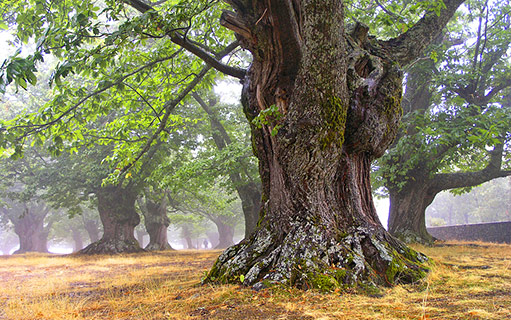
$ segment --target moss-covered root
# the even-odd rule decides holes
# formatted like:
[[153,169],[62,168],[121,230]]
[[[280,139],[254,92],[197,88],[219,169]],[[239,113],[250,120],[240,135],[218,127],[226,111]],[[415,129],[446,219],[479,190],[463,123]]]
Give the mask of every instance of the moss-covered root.
[[356,287],[361,288],[373,288],[379,286],[389,286],[400,283],[411,283],[423,278],[428,270],[422,264],[427,260],[425,256],[410,249],[400,242],[392,238],[392,244],[383,239],[389,237],[387,233],[379,234],[373,230],[361,228],[354,229],[344,236],[336,239],[328,238],[327,234],[311,223],[298,224],[285,236],[272,235],[267,229],[262,228],[248,240],[228,249],[220,256],[203,282],[238,283],[259,287],[274,283],[289,285],[305,289],[315,288],[326,291]]

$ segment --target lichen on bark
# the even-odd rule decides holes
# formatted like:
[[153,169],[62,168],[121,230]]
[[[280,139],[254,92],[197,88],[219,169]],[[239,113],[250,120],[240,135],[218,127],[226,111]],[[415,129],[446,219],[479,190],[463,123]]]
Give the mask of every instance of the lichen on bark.
[[[397,249],[376,238],[374,230],[359,228],[349,231],[347,235],[334,239],[313,222],[302,222],[298,221],[292,224],[292,230],[281,239],[276,239],[266,228],[260,229],[254,241],[246,240],[224,252],[218,259],[205,281],[228,283],[243,280],[243,284],[258,287],[274,284],[294,286],[305,289],[316,289],[327,291],[357,287],[362,289],[366,288],[412,282],[423,277],[427,271],[426,267],[417,265],[417,261],[426,262],[426,257],[404,246]],[[370,251],[379,257],[368,259]]]

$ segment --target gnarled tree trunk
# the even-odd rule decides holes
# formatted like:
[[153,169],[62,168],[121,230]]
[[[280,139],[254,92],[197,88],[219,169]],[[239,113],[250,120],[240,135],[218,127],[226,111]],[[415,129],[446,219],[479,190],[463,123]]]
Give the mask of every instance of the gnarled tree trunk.
[[432,28],[442,28],[461,1],[446,4],[449,9],[440,16],[428,15],[408,34],[387,42],[379,42],[367,37],[367,28],[361,25],[345,31],[342,1],[308,0],[284,1],[230,1],[237,13],[224,12],[221,24],[237,32],[243,46],[253,53],[253,61],[245,79],[242,98],[245,112],[250,122],[255,119],[259,126],[252,126],[255,153],[259,160],[263,191],[262,220],[254,235],[224,252],[218,259],[205,281],[238,282],[242,274],[245,285],[274,281],[304,288],[315,287],[327,290],[347,285],[368,284],[390,284],[415,281],[424,275],[422,264],[424,258],[390,235],[379,222],[371,195],[370,178],[371,160],[381,156],[394,139],[399,125],[402,75],[395,62],[409,63],[432,37]]
[[143,251],[134,236],[134,229],[140,222],[140,218],[135,209],[136,193],[129,188],[123,188],[119,186],[108,186],[100,188],[97,192],[98,202],[98,209],[103,227],[104,232],[102,237],[99,241],[92,243],[79,252],[85,254],[110,254],[139,252]]
[[168,242],[167,229],[170,224],[170,220],[167,215],[167,201],[165,196],[158,203],[146,198],[145,203],[144,218],[145,226],[150,238],[149,243],[145,249],[148,250],[172,250],[172,248]]

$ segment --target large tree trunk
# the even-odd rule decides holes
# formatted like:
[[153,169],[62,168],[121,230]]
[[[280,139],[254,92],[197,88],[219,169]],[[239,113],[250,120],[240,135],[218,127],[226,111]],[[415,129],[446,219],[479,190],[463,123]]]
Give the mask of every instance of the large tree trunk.
[[139,252],[144,251],[139,245],[134,236],[134,229],[140,222],[140,218],[135,209],[136,194],[132,189],[115,186],[107,186],[99,189],[97,193],[98,201],[98,209],[103,227],[104,232],[102,237],[99,241],[92,243],[79,252],[85,254],[110,254]]
[[425,210],[433,201],[437,193],[429,190],[427,183],[414,183],[398,191],[389,190],[390,198],[390,209],[388,225],[388,229],[390,233],[408,243],[415,243],[432,244],[436,239],[427,232],[425,220]]
[[[236,13],[223,13],[222,24],[237,32],[244,46],[252,52],[254,60],[244,82],[243,97],[244,109],[250,122],[255,119],[260,123],[252,126],[255,152],[259,160],[263,191],[262,220],[254,235],[224,252],[218,259],[205,281],[238,282],[242,274],[246,285],[275,281],[305,288],[314,287],[325,289],[360,284],[392,284],[402,282],[412,282],[424,276],[423,257],[390,235],[379,222],[371,195],[370,178],[371,160],[381,156],[394,139],[401,115],[402,74],[387,53],[395,46],[401,49],[393,58],[408,64],[412,51],[422,48],[413,46],[406,37],[385,43],[387,52],[367,36],[367,28],[359,25],[345,33],[343,24],[344,18],[340,1],[298,0],[294,1],[252,1],[251,7],[235,1]],[[431,41],[419,27],[413,30],[415,41]]]
[[258,221],[259,221],[259,216],[261,204],[261,196],[260,185],[253,182],[250,182],[236,188],[237,192],[240,197],[242,204],[242,208],[245,220],[245,238],[248,238],[256,230]]
[[217,228],[219,237],[219,241],[218,245],[215,246],[215,249],[223,249],[233,245],[234,243],[233,239],[234,235],[234,228],[228,224],[227,224],[218,219],[213,220]]
[[13,253],[16,254],[20,254],[28,252],[39,252],[48,253],[48,248],[47,243],[48,239],[49,229],[46,229],[44,225],[44,220],[50,210],[43,204],[32,205],[23,204],[14,206],[14,208],[21,208],[12,216],[11,221],[14,225],[14,230],[18,237],[19,238],[20,248]]
[[145,226],[150,238],[149,243],[145,249],[148,250],[172,250],[172,248],[168,242],[167,229],[170,224],[170,220],[167,215],[167,201],[165,196],[158,203],[146,198],[145,203],[144,217],[145,221]]

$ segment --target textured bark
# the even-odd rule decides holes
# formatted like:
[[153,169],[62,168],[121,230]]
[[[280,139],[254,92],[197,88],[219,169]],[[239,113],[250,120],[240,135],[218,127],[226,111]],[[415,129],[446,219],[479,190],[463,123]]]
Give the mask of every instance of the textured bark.
[[[261,202],[261,187],[259,183],[242,178],[242,175],[238,172],[230,172],[229,177],[237,192],[242,202],[242,208],[245,220],[245,238],[247,238],[255,231],[259,217]],[[208,105],[197,93],[192,94],[199,104],[208,115],[212,131],[212,137],[218,149],[222,150],[233,142],[218,117],[213,108],[217,101],[211,100]],[[242,166],[248,166],[248,164],[242,164]]]
[[143,251],[134,236],[134,229],[140,222],[140,218],[135,209],[136,194],[132,189],[115,186],[101,187],[97,192],[98,202],[98,209],[103,227],[104,232],[102,237],[99,241],[92,243],[81,251],[82,254],[110,254],[139,252]]
[[436,194],[429,191],[427,184],[417,184],[413,186],[409,186],[405,189],[399,192],[390,191],[390,209],[388,227],[390,233],[408,243],[417,243],[432,244],[435,238],[428,233],[425,222],[425,211],[435,198]]
[[[402,50],[401,46],[394,52],[392,42],[379,42],[367,36],[367,28],[359,24],[346,31],[343,24],[344,18],[341,1],[307,0],[281,1],[229,1],[236,12],[225,12],[220,23],[236,32],[243,46],[252,52],[253,61],[245,79],[242,98],[245,113],[250,121],[274,105],[279,110],[263,120],[260,127],[252,126],[254,151],[259,160],[263,194],[260,224],[254,235],[221,254],[205,281],[235,282],[242,278],[245,285],[264,286],[265,281],[284,283],[304,288],[315,287],[326,290],[353,285],[390,285],[401,282],[412,282],[424,276],[423,257],[386,232],[378,220],[370,189],[370,164],[373,159],[382,155],[395,138],[402,111],[400,107],[402,75],[395,62],[414,60],[415,50]],[[446,1],[450,10],[444,10],[439,22],[428,14],[413,31],[412,38],[403,35],[398,42],[408,48],[413,42],[431,38],[422,33],[439,33],[427,26],[442,26],[453,12],[451,6],[462,1]]]
[[148,250],[172,250],[172,248],[168,242],[167,229],[170,224],[170,220],[167,215],[167,201],[165,196],[158,203],[146,198],[145,203],[144,217],[146,230],[148,232],[150,239],[148,244],[145,249]]

